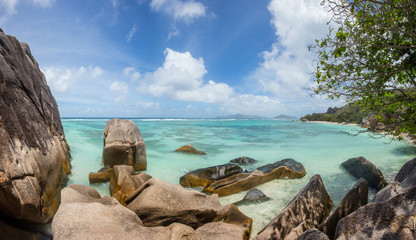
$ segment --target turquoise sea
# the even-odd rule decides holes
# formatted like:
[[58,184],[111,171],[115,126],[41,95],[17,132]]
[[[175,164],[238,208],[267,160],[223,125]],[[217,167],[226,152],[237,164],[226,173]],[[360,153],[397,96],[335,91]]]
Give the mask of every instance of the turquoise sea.
[[[253,226],[252,237],[259,231],[288,204],[291,199],[305,186],[313,175],[320,174],[327,190],[336,206],[349,189],[355,184],[356,180],[340,167],[341,163],[352,157],[364,156],[379,168],[389,183],[403,164],[416,156],[416,147],[404,141],[392,141],[387,137],[376,139],[365,133],[355,136],[350,135],[345,132],[354,133],[362,128],[352,126],[336,125],[286,120],[227,120],[205,119],[130,119],[138,125],[145,142],[147,154],[148,168],[146,172],[152,176],[178,185],[180,176],[192,170],[215,165],[224,164],[237,157],[246,156],[256,159],[258,163],[247,168],[253,169],[259,166],[287,158],[292,158],[302,163],[305,167],[307,174],[304,178],[291,180],[287,179],[275,180],[257,187],[273,200],[252,205],[240,206],[240,210],[253,219]],[[89,172],[95,172],[101,168],[104,129],[107,119],[62,119],[67,141],[71,147],[72,163],[72,172],[69,183],[84,184],[89,185],[88,176]],[[199,150],[205,151],[208,155],[202,156],[188,155],[173,151],[184,144],[191,144]],[[222,204],[233,203],[243,198],[246,191],[226,197],[220,198]],[[91,185],[103,195],[109,194],[108,183]],[[370,199],[375,193],[370,191]]]

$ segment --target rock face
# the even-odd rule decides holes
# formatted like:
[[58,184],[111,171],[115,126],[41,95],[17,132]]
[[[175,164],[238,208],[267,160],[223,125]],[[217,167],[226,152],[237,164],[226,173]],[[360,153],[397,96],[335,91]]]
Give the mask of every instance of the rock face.
[[244,169],[234,164],[223,164],[225,165],[220,165],[206,168],[198,169],[190,172],[186,174],[180,178],[180,183],[182,186],[189,187],[202,186],[204,187],[218,180],[226,178],[235,174],[242,173]]
[[133,166],[136,171],[147,169],[147,162],[145,145],[141,134],[136,124],[129,120],[121,119],[112,119],[107,122],[105,129],[104,137],[103,162],[104,166],[112,167],[115,165],[128,165]]
[[112,173],[110,179],[110,192],[113,197],[119,201],[122,205],[126,205],[125,202],[126,198],[135,191],[141,186],[148,180],[153,177],[143,172],[137,173],[139,174],[134,174],[134,170],[132,166],[120,165],[114,165]]
[[175,150],[177,152],[181,152],[191,154],[206,155],[206,153],[202,151],[196,149],[192,146],[190,144],[186,144],[188,145],[185,145]]
[[140,218],[145,226],[167,226],[174,222],[178,222],[192,227],[195,229],[208,222],[219,221],[224,217],[228,209],[219,203],[218,196],[214,195],[209,196],[195,191],[186,189],[178,185],[167,183],[153,177],[145,183],[130,196],[130,199],[126,199],[127,207],[136,213]]
[[[317,226],[322,223],[330,213],[333,203],[324,186],[321,177],[318,175],[314,175],[311,179],[309,183],[303,188],[278,216],[277,216],[261,231],[259,233],[256,238],[257,240],[270,239],[285,239],[288,235],[292,239],[300,235],[303,230]],[[296,234],[291,234],[293,230]],[[300,227],[301,231],[298,231]]]
[[175,239],[182,239],[199,240],[193,229],[184,225],[175,223],[165,227],[159,227],[149,228],[142,225],[140,220],[136,214],[127,208],[123,207],[118,201],[111,197],[106,196],[101,198],[95,190],[86,186],[80,187],[71,185],[62,190],[62,203],[52,222],[52,231],[54,239],[59,240],[92,239],[90,240],[101,239],[139,239],[137,240],[158,239],[166,240]]
[[67,181],[67,176],[70,172],[70,164],[69,147],[66,142],[56,102],[51,93],[44,76],[40,70],[36,61],[31,54],[29,46],[25,43],[20,43],[15,37],[7,36],[0,28],[0,186],[0,214],[11,218],[39,223],[44,223],[50,220],[58,208],[60,201],[60,191]]
[[242,156],[244,157],[239,157],[229,161],[232,163],[233,163],[244,166],[246,165],[250,165],[256,163],[254,162],[258,162],[254,159],[249,157]]
[[299,237],[297,240],[329,240],[330,238],[324,233],[316,229],[310,229],[306,231],[301,235]]
[[416,224],[414,224],[416,221],[416,187],[414,187],[404,193],[395,196],[382,202],[375,202],[367,204],[339,221],[337,227],[335,236],[337,240],[350,239],[415,239]]
[[368,182],[364,179],[362,177],[344,197],[340,203],[337,208],[319,228],[320,230],[328,235],[330,239],[334,239],[337,224],[339,220],[355,211],[362,206],[366,205],[368,200]]
[[363,157],[361,156],[362,157],[353,158],[349,159],[343,163],[341,165],[350,173],[355,177],[358,178],[364,178],[368,181],[368,185],[373,188],[379,190],[386,186],[387,184],[380,170],[372,163]]
[[245,173],[235,174],[227,178],[222,179],[212,183],[204,188],[202,191],[206,193],[217,194],[220,196],[226,196],[253,188],[259,185],[275,179],[292,178],[300,178],[306,175],[306,172],[302,164],[292,159],[283,159],[285,160],[278,161],[272,164],[268,164],[258,168],[254,171],[249,173]]
[[270,198],[266,196],[263,192],[256,188],[249,190],[243,199],[233,204],[237,206],[245,204],[258,203],[270,200]]

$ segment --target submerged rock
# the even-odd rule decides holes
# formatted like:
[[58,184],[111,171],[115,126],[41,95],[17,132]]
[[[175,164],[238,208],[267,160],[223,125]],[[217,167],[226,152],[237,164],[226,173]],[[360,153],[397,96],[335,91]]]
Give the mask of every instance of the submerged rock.
[[202,186],[204,187],[214,182],[228,177],[243,172],[242,168],[234,164],[223,164],[225,165],[220,165],[206,168],[198,169],[190,172],[186,174],[180,178],[180,183],[182,186],[189,187]]
[[48,86],[45,78],[31,52],[29,46],[25,43],[20,43],[15,37],[7,36],[0,28],[0,187],[0,215],[10,218],[37,223],[45,223],[51,220],[58,208],[60,201],[60,191],[67,182],[71,167],[70,162],[69,147],[65,139],[57,104]]
[[181,152],[191,154],[206,155],[206,153],[202,151],[196,149],[192,146],[190,144],[186,144],[188,145],[185,145],[175,150],[177,152]]
[[239,201],[233,204],[237,206],[245,204],[256,203],[262,202],[270,200],[270,198],[263,193],[263,192],[256,188],[249,190],[242,200]]
[[352,158],[348,160],[341,164],[343,168],[344,168],[351,174],[355,177],[358,178],[365,178],[367,181],[369,186],[378,190],[379,190],[386,186],[387,184],[380,170],[372,163],[363,157],[362,156],[360,157]]
[[[321,177],[318,175],[314,175],[307,185],[299,192],[285,208],[282,212],[277,215],[262,231],[260,231],[255,239],[259,240],[268,239],[285,239],[293,230],[299,226],[304,230],[307,227],[312,228],[313,226],[317,226],[323,222],[330,213],[333,203],[324,186]],[[296,235],[300,234],[298,230]]]
[[253,188],[259,185],[275,179],[292,178],[300,178],[306,175],[306,172],[302,164],[292,159],[285,159],[280,161],[260,167],[256,170],[252,172],[248,173],[243,173],[235,174],[231,176],[217,181],[212,183],[204,188],[202,192],[209,193],[217,194],[220,196],[226,196]]
[[244,157],[239,157],[229,161],[232,163],[233,163],[244,166],[246,165],[250,165],[256,163],[254,162],[258,162],[254,159],[249,157],[242,156]]
[[123,119],[112,119],[107,121],[104,134],[103,162],[104,166],[112,167],[115,165],[131,165],[137,171],[147,169],[147,161],[145,145],[141,134],[136,124],[129,120]]
[[344,197],[339,204],[337,208],[319,228],[320,230],[328,235],[330,239],[334,239],[336,228],[339,220],[350,214],[355,211],[362,206],[366,205],[368,200],[368,183],[364,178],[360,178],[356,184],[352,188]]

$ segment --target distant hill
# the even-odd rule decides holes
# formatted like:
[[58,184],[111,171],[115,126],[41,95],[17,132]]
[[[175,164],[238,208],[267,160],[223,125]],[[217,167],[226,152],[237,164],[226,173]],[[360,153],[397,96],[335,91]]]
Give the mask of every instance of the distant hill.
[[217,116],[216,119],[263,119],[264,117],[252,115],[235,114],[234,115],[222,116]]
[[293,120],[298,119],[297,117],[293,116],[286,115],[280,114],[282,115],[279,115],[273,118],[276,119],[289,120]]
[[328,108],[327,113],[318,113],[308,114],[300,119],[305,119],[309,121],[318,121],[339,122],[355,123],[359,124],[362,123],[362,119],[368,116],[370,111],[367,109],[360,107],[358,103],[354,102],[341,107]]

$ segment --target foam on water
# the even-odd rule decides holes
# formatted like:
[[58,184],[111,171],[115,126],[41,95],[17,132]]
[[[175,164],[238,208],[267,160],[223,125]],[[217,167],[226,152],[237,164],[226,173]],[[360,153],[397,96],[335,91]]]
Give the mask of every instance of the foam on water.
[[[237,157],[246,156],[259,160],[255,165],[246,168],[250,170],[262,165],[287,158],[292,158],[302,163],[308,174],[302,179],[285,179],[272,181],[257,187],[273,200],[253,205],[239,206],[240,210],[253,219],[252,238],[288,204],[293,197],[305,186],[313,175],[320,174],[327,190],[336,206],[349,189],[355,184],[356,180],[341,168],[339,164],[352,157],[363,156],[374,163],[383,173],[388,182],[392,180],[397,172],[404,163],[416,156],[416,147],[405,142],[392,141],[389,145],[385,143],[391,141],[387,138],[377,139],[372,138],[367,134],[361,134],[357,136],[352,136],[344,133],[358,131],[358,127],[340,125],[294,122],[286,120],[227,120],[199,119],[174,120],[166,119],[134,119],[140,130],[145,142],[147,154],[148,168],[146,172],[152,176],[173,183],[179,183],[180,176],[194,169],[223,164]],[[103,136],[106,119],[95,119],[77,120],[65,119],[63,123],[67,140],[71,148],[72,160],[72,172],[69,183],[88,184],[88,172],[95,172],[102,167],[101,163],[103,143]],[[173,151],[184,144],[191,144],[199,150],[205,151],[207,155],[189,155]],[[226,197],[219,198],[222,204],[229,204],[242,199],[246,191]],[[108,183],[91,185],[103,195],[108,194]],[[375,194],[372,190],[370,197]]]

